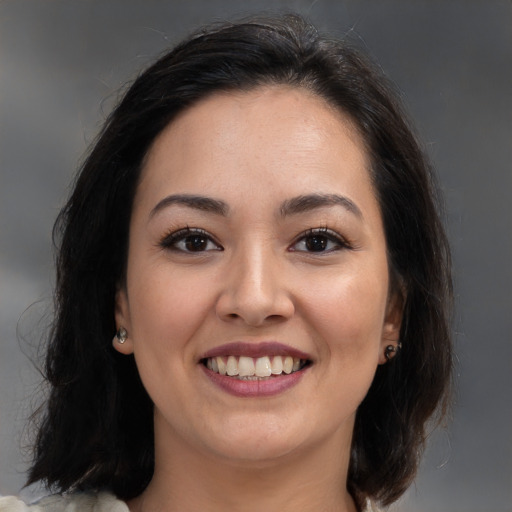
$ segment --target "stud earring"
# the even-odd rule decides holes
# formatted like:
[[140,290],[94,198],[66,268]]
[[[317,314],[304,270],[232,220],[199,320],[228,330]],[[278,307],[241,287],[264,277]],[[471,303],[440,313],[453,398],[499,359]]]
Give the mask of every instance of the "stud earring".
[[385,348],[385,352],[384,354],[387,361],[388,362],[392,360],[392,359],[396,357],[401,348],[401,343],[397,343],[397,345],[389,345]]
[[125,328],[121,327],[116,333],[115,337],[116,337],[119,344],[124,344],[128,337],[128,334]]

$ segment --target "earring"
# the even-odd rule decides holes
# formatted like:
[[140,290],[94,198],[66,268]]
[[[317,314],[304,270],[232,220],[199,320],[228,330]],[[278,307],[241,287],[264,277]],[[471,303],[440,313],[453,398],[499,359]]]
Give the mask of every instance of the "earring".
[[385,354],[384,354],[387,361],[387,362],[391,361],[394,357],[396,357],[401,348],[401,343],[397,343],[397,345],[388,345],[385,349]]
[[125,328],[121,327],[116,333],[115,337],[116,337],[119,344],[124,344],[128,337],[128,334]]

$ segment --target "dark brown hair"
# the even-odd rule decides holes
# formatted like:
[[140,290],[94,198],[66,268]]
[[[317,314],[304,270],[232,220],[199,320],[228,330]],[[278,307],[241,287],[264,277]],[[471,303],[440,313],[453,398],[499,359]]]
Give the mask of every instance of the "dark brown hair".
[[356,498],[370,497],[386,505],[397,499],[412,481],[425,440],[427,422],[437,410],[444,411],[451,369],[451,350],[449,316],[451,300],[450,254],[439,216],[433,174],[407,122],[393,89],[379,70],[348,42],[326,39],[300,17],[292,15],[277,18],[246,20],[207,28],[184,41],[139,76],[113,111],[77,178],[72,195],[57,220],[54,233],[58,240],[56,315],[48,346],[45,372],[51,388],[45,416],[40,424],[29,482],[42,480],[56,490],[109,489],[124,500],[140,494],[152,478],[154,459],[152,404],[140,381],[133,357],[121,356],[110,347],[115,330],[114,307],[116,288],[124,279],[131,208],[144,156],[159,133],[181,112],[214,91],[249,90],[262,85],[279,84],[307,89],[348,115],[359,128],[372,161],[371,174],[384,223],[392,280],[405,291],[404,316],[400,338],[403,350],[390,364],[379,367],[369,393],[357,411],[348,486]]

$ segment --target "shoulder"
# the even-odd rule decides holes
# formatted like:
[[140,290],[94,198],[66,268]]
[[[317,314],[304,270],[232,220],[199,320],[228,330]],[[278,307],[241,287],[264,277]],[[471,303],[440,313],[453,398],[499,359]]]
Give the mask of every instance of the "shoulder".
[[33,504],[28,505],[19,499],[13,496],[0,497],[0,512],[129,512],[127,505],[108,492],[101,492],[99,493],[75,493],[67,495],[53,495],[42,499]]

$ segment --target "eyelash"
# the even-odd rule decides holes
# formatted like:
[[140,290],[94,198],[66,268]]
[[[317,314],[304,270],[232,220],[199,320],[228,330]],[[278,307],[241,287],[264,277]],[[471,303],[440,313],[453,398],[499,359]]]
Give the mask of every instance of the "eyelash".
[[[160,241],[159,246],[164,249],[186,253],[200,253],[213,250],[222,251],[223,249],[221,245],[217,243],[209,233],[203,229],[186,227],[177,231],[171,232],[164,236],[162,240]],[[207,247],[210,244],[214,244],[216,248],[207,248],[196,250],[191,250],[185,246],[181,248],[177,246],[179,242],[187,243],[187,237],[189,240],[193,237],[200,237]]]
[[303,250],[300,252],[313,253],[318,253],[322,254],[329,253],[343,249],[353,249],[352,245],[343,237],[334,231],[326,227],[320,228],[311,228],[299,235],[289,249],[289,251],[294,252],[301,251],[294,248],[297,244],[302,242],[306,244],[308,239],[311,240],[312,238],[323,239],[323,242],[327,244],[331,242],[337,245],[335,248],[325,249],[325,248],[319,251],[311,250]]
[[[188,227],[171,232],[164,236],[158,245],[163,249],[187,253],[201,253],[214,250],[219,251],[224,251],[223,247],[206,231],[200,228],[193,228]],[[343,237],[334,231],[326,227],[309,229],[299,235],[288,249],[291,252],[299,252],[324,254],[329,253],[343,249],[353,249],[352,245]],[[187,237],[190,244],[194,236],[198,238],[194,241],[200,243],[198,250],[191,250],[191,247],[187,247]],[[316,238],[319,250],[313,250],[305,244]],[[304,243],[305,249],[297,249],[296,247],[299,243]],[[335,247],[329,249],[329,243],[334,243]],[[208,248],[208,244],[213,244],[215,248]],[[186,245],[182,247],[177,246],[181,242]]]

